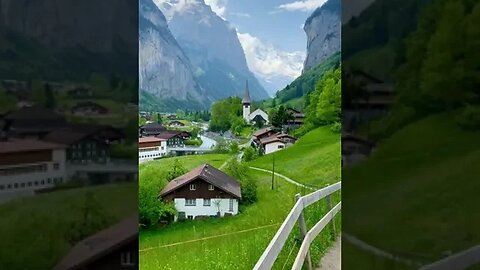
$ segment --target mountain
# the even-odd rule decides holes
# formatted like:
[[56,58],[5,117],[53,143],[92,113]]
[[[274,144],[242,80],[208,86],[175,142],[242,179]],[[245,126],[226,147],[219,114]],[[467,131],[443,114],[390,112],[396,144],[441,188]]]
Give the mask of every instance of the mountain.
[[[140,18],[139,23],[139,73],[140,95],[140,108],[143,110],[175,110],[180,107],[201,108],[206,107],[210,101],[196,80],[189,60],[169,30],[166,19],[164,15],[152,0],[140,0],[139,5]],[[178,106],[182,104],[185,106]]]
[[268,94],[248,67],[243,49],[239,41],[235,28],[212,11],[211,7],[205,4],[204,0],[156,0],[157,5],[167,17],[169,28],[190,61],[195,78],[205,91],[207,96],[214,100],[221,99],[230,96],[242,96],[244,89],[245,81],[248,80],[252,98],[258,100],[268,98]]
[[[89,0],[80,1],[72,0],[57,1],[53,0],[36,1],[26,0],[0,0],[0,74],[5,78],[25,80],[35,78],[39,78],[55,80],[82,80],[88,77],[92,72],[103,73],[117,73],[123,76],[136,77],[138,61],[138,54],[136,41],[138,14],[136,10],[136,4],[128,0],[107,0],[103,1]],[[95,9],[90,8],[95,5]],[[85,19],[88,18],[88,24]]]
[[341,23],[341,5],[340,0],[329,0],[324,4],[315,10],[311,16],[306,21],[304,25],[304,29],[307,35],[307,56],[304,64],[304,68],[303,72],[305,72],[321,63],[325,59],[329,57],[341,49],[340,37]]

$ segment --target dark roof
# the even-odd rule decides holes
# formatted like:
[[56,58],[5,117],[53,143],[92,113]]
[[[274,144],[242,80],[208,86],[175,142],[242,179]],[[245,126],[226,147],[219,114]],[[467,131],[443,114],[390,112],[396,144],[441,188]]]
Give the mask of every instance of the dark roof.
[[155,137],[151,136],[152,137],[140,137],[139,139],[139,143],[143,143],[158,142],[165,141],[165,139]]
[[258,137],[259,136],[267,133],[271,131],[272,131],[272,129],[268,127],[266,128],[260,129],[255,132],[254,135],[254,136]]
[[95,107],[105,111],[109,111],[108,110],[106,107],[94,102],[90,101],[85,101],[87,102],[82,102],[78,103],[70,109],[73,110],[84,107]]
[[33,106],[31,107],[24,107],[17,111],[11,113],[6,116],[5,119],[10,120],[18,120],[25,119],[32,120],[39,119],[60,120],[64,120],[64,118],[60,115],[51,110],[38,106]]
[[246,86],[243,99],[242,100],[242,104],[247,104],[245,103],[249,104],[251,103],[251,99],[249,94],[248,79],[246,82]]
[[5,141],[0,141],[0,153],[14,153],[21,152],[36,151],[47,150],[60,149],[64,148],[64,146],[54,143],[31,139],[12,139]]
[[290,107],[285,110],[290,111],[293,113],[300,113],[302,112],[293,108]]
[[164,139],[168,139],[167,140],[176,136],[180,135],[183,132],[175,131],[163,131],[159,133],[160,134],[155,135],[155,137]]
[[149,124],[145,124],[142,128],[145,130],[151,129],[154,130],[163,130],[167,129],[162,125],[164,124],[158,123],[147,123]]
[[45,141],[52,142],[65,145],[69,145],[84,139],[90,136],[91,134],[84,132],[75,131],[66,129],[62,129],[58,130],[55,130],[46,135],[44,138]]
[[241,198],[241,190],[239,182],[234,178],[228,175],[212,166],[208,164],[204,164],[200,166],[183,175],[176,178],[169,182],[161,192],[160,195],[162,197],[191,182],[199,178],[226,192],[231,194],[238,198]]
[[83,240],[73,247],[70,251],[53,269],[56,270],[69,270],[80,269],[95,260],[124,245],[136,240],[138,237],[138,214],[135,214],[112,226],[98,233]]
[[278,137],[275,135],[268,137],[261,140],[260,141],[263,145],[271,143],[276,142],[286,143],[283,139]]

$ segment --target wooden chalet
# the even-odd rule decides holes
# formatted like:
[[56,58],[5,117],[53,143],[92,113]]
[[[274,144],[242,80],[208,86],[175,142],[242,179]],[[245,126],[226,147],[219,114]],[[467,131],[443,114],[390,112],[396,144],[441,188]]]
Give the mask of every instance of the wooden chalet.
[[166,131],[166,128],[160,123],[148,123],[141,127],[140,128],[140,134],[143,136],[154,136]]

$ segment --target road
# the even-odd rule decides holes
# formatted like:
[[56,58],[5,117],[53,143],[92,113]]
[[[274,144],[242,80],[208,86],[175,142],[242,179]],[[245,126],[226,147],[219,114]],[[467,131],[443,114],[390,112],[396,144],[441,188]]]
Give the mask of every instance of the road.
[[208,137],[201,135],[200,134],[201,141],[202,139],[202,143],[199,147],[199,148],[204,149],[211,149],[215,146],[216,142],[216,141]]
[[337,238],[334,244],[321,259],[319,267],[315,269],[318,270],[340,270],[341,268],[341,237],[337,235]]

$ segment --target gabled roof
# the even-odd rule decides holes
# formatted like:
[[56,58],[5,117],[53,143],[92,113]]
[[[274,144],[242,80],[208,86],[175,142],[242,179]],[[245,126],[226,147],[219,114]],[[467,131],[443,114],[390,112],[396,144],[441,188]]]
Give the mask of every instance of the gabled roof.
[[162,197],[184,186],[197,179],[201,179],[226,192],[238,198],[241,198],[241,192],[240,183],[234,178],[228,175],[212,166],[208,164],[203,164],[187,173],[174,179],[168,183],[159,195]]
[[287,143],[283,140],[284,139],[278,137],[274,135],[275,136],[271,136],[267,138],[260,140],[260,142],[264,145],[269,144],[275,142]]
[[154,130],[158,129],[163,130],[167,129],[162,125],[164,124],[156,123],[148,123],[142,127],[144,130],[147,129],[156,129]]
[[73,247],[70,251],[53,269],[56,270],[69,270],[80,269],[95,260],[124,245],[136,240],[138,237],[138,214],[135,214],[112,226],[98,233],[83,240]]
[[165,141],[165,139],[160,138],[152,136],[148,136],[150,137],[140,137],[139,139],[139,143],[143,143],[158,142]]
[[168,140],[168,139],[172,138],[181,134],[183,132],[177,131],[163,131],[161,132],[155,136],[155,137]]
[[39,140],[29,139],[11,139],[6,141],[0,141],[0,153],[11,153],[22,152],[35,151],[48,150],[59,149],[66,148],[62,145],[58,144]]
[[266,128],[260,129],[255,132],[254,135],[255,136],[257,137],[267,133],[271,131],[272,131],[272,129],[268,127]]
[[251,99],[249,94],[248,79],[246,82],[246,86],[243,99],[242,100],[242,104],[249,104],[251,103]]
[[38,106],[33,106],[31,107],[24,107],[17,111],[11,113],[6,116],[5,119],[10,120],[20,120],[25,119],[32,120],[39,119],[46,120],[44,119],[53,120],[59,120],[61,121],[65,119],[60,115],[49,109]]

